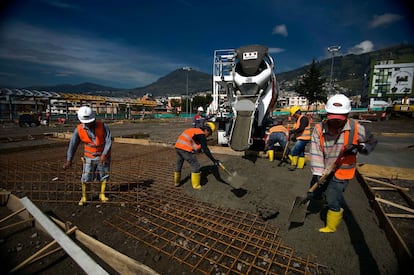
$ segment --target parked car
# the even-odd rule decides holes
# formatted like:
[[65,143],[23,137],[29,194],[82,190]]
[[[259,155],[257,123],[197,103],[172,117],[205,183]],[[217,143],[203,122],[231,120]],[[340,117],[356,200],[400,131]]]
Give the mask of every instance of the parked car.
[[38,119],[38,115],[34,114],[23,114],[19,116],[19,126],[22,127],[31,127],[40,126],[40,120]]

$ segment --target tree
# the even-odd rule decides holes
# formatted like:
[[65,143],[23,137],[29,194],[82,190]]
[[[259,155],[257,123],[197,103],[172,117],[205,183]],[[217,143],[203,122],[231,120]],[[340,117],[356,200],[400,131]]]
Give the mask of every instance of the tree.
[[314,103],[322,102],[326,103],[327,99],[327,90],[323,88],[326,81],[326,79],[321,76],[321,70],[319,66],[315,61],[315,59],[313,59],[312,63],[307,71],[305,68],[305,74],[297,87],[295,88],[295,92],[301,96],[305,97],[309,103],[308,107]]

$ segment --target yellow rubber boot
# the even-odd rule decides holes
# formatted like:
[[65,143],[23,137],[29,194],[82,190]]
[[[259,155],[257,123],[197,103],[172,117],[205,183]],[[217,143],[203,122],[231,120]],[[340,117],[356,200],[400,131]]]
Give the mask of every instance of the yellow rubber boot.
[[299,169],[303,169],[303,168],[305,164],[305,157],[298,157],[297,164],[297,168]]
[[289,155],[289,158],[291,162],[291,166],[289,168],[290,172],[291,171],[297,170],[296,169],[298,162],[298,156],[293,156]]
[[268,150],[268,153],[269,161],[273,162],[274,160],[274,150]]
[[174,172],[174,186],[176,186],[176,187],[180,185],[181,176],[181,172]]
[[298,156],[296,156],[288,155],[288,156],[290,160],[290,162],[292,166],[296,166],[298,161]]
[[198,173],[192,173],[191,176],[191,180],[193,189],[201,189],[201,184],[200,186],[201,178],[201,174],[200,172]]
[[86,192],[86,183],[82,182],[81,184],[82,192],[82,196],[78,204],[80,206],[81,206],[85,205],[87,201]]
[[328,210],[327,214],[327,218],[326,225],[325,227],[319,229],[319,232],[324,233],[331,233],[336,231],[339,224],[342,219],[343,215],[343,210],[341,207],[340,211],[335,212],[337,211]]
[[101,202],[107,202],[109,200],[105,195],[106,184],[106,180],[105,180],[101,182],[101,192],[99,198]]

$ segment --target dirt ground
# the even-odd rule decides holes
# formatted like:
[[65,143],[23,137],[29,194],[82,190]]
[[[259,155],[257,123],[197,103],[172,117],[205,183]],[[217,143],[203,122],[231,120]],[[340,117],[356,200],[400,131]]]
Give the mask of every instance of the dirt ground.
[[[270,162],[265,158],[254,155],[240,155],[226,154],[224,150],[213,150],[216,158],[223,162],[233,176],[226,175],[223,170],[219,172],[221,179],[211,174],[212,164],[203,154],[199,158],[203,167],[202,190],[193,190],[188,179],[178,189],[192,198],[210,205],[226,209],[237,209],[251,213],[261,213],[262,209],[278,210],[266,223],[277,228],[284,244],[293,248],[297,254],[305,257],[310,254],[313,261],[333,269],[336,274],[401,274],[396,256],[362,188],[356,179],[351,181],[345,193],[346,204],[343,221],[335,234],[320,234],[317,229],[323,226],[323,212],[316,205],[311,205],[304,224],[291,226],[287,222],[291,207],[295,197],[305,195],[311,175],[308,164],[303,170],[289,171],[286,165],[278,166],[278,161]],[[104,243],[163,274],[198,274],[186,266],[108,226],[105,222],[112,219],[116,214],[126,210],[124,206],[117,204],[91,204],[81,208],[74,203],[39,203],[38,207],[46,213],[52,213],[64,221],[69,221],[83,231]],[[47,160],[64,164],[67,141],[45,141],[37,137],[46,133],[72,131],[74,125],[60,125],[53,127],[20,128],[13,125],[3,125],[0,134],[2,140],[13,138],[20,141],[0,143],[1,154],[0,160],[16,159],[20,161]],[[181,131],[189,126],[190,121],[158,121],[131,123],[111,123],[110,127],[114,137],[136,135],[148,136],[150,140],[163,144],[165,149],[151,155],[143,145],[114,144],[113,153],[126,157],[138,157],[145,153],[145,157],[157,160],[164,164],[167,175],[172,175],[175,157],[172,145]],[[2,256],[2,273],[10,269],[35,252],[51,239],[33,227],[28,230],[0,232],[0,249]],[[85,274],[65,253],[60,252],[22,270],[20,274]],[[414,133],[414,121],[409,119],[367,123],[366,127],[375,133]],[[183,168],[183,175],[191,173],[187,164]],[[7,210],[1,206],[1,218],[7,215]],[[34,149],[27,149],[28,143],[38,146]]]

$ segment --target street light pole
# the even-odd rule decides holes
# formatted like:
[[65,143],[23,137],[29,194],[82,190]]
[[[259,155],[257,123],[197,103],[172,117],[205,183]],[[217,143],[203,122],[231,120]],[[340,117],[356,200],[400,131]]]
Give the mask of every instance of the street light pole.
[[328,50],[332,55],[331,61],[331,65],[330,78],[329,93],[332,94],[333,86],[333,71],[334,57],[335,53],[339,51],[341,48],[341,46],[331,46],[327,48],[329,49]]
[[187,71],[186,78],[186,116],[188,113],[188,77],[189,71],[192,69],[188,66],[184,66],[186,67],[183,67],[183,70]]

